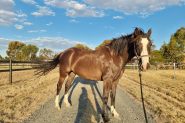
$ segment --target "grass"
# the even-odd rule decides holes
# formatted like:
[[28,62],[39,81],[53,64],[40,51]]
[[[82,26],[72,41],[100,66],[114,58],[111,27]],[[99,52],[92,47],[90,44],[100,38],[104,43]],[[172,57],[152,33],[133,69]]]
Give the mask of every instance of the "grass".
[[[148,108],[152,111],[156,121],[160,123],[181,123],[185,122],[185,70],[177,70],[176,73],[176,79],[173,78],[174,73],[173,70],[150,70],[146,72],[143,72],[143,76],[144,94],[145,101],[147,104]],[[139,79],[137,70],[126,70],[124,75],[123,76],[120,81],[120,85],[125,89],[138,100],[140,101],[140,96]]]
[[[12,66],[12,69],[21,69],[28,68],[32,68],[32,66]],[[0,66],[0,70],[9,70],[9,66]]]
[[35,77],[33,72],[35,71],[31,70],[29,71],[25,71],[13,72],[13,83],[12,85],[8,84],[8,72],[0,73],[0,122],[13,123],[21,122],[22,121],[26,118],[48,100],[54,96],[56,89],[56,85],[58,77],[58,71],[56,70],[47,75],[40,78]]
[[[10,85],[8,79],[8,72],[0,73],[0,122],[12,123],[16,122],[21,122],[42,105],[51,98],[55,95],[57,81],[58,79],[58,68],[46,76],[40,78],[34,77],[34,70],[13,72],[13,83],[14,84]],[[185,70],[176,70],[176,79],[173,79],[173,70],[150,70],[143,73],[144,96],[147,106],[152,112],[155,119],[158,123],[183,123],[185,120]],[[140,94],[139,81],[138,74],[136,70],[126,70],[124,74],[119,83],[121,87],[127,91],[135,98],[140,102]]]

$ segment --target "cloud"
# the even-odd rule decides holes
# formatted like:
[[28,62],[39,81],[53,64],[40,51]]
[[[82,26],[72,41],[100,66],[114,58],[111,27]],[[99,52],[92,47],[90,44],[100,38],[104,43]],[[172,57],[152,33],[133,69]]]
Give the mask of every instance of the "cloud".
[[31,13],[31,15],[36,16],[55,16],[55,12],[50,9],[50,8],[45,6],[41,6],[37,5],[38,10],[34,12]]
[[180,5],[185,3],[185,0],[162,0],[164,1],[158,0],[137,0],[139,1],[133,0],[84,0],[85,3],[89,5],[93,6],[100,9],[107,9],[111,10],[120,11],[124,13],[125,14],[135,14],[144,15],[148,15],[154,12],[164,9],[169,6],[171,6]]
[[23,0],[21,1],[27,4],[32,4],[32,5],[36,4],[35,0]]
[[53,23],[54,22],[50,22],[45,25],[50,26],[53,24]]
[[1,0],[0,3],[0,25],[10,25],[16,22],[19,22],[24,21],[27,16],[26,14],[21,11],[19,11],[15,12],[13,9],[13,8],[15,4],[13,0]]
[[79,43],[83,43],[84,44],[83,42],[75,41],[67,39],[63,37],[40,37],[32,39],[25,41],[28,43],[34,44],[38,46],[40,48],[49,48],[57,52],[59,52],[68,48],[72,47],[77,44]]
[[60,52],[68,48],[75,46],[75,45],[80,43],[83,44],[88,45],[83,42],[79,41],[78,41],[67,39],[63,37],[39,37],[25,40],[19,39],[11,39],[1,38],[0,36],[0,54],[5,56],[6,52],[6,50],[10,41],[22,41],[24,43],[29,44],[33,44],[39,47],[40,48],[49,48],[56,52]]
[[44,0],[46,5],[48,5],[52,6],[66,9],[66,15],[72,17],[102,17],[104,16],[104,12],[96,9],[94,7],[88,6],[85,4],[77,2],[79,1],[69,0],[62,0],[64,1],[56,0]]
[[123,19],[123,16],[113,16],[113,19]]
[[39,31],[41,32],[47,32],[47,31],[43,29],[41,30]]
[[15,24],[15,28],[18,30],[20,30],[24,28],[24,26],[22,25]]
[[13,0],[1,0],[0,3],[0,25],[7,25],[11,24],[11,23],[16,21],[17,20],[16,15],[17,14],[13,12],[13,7],[15,4]]
[[40,33],[47,32],[47,30],[42,29],[40,30],[32,30],[26,31],[29,33]]
[[24,23],[23,21],[23,24],[29,26],[33,25],[33,23],[25,21]]
[[0,55],[4,56],[2,57],[6,56],[6,51],[8,47],[9,42],[14,41],[12,39],[8,39],[0,37]]
[[77,23],[80,22],[76,20],[76,19],[72,19],[68,22],[75,23]]

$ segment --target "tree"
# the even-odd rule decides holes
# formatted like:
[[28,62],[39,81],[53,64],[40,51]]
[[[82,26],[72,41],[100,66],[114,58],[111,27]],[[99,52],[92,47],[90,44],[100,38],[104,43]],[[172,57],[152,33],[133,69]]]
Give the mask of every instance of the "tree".
[[172,62],[178,63],[183,61],[185,56],[184,54],[185,52],[185,28],[181,28],[177,30],[176,33],[175,33],[171,36],[170,41],[168,44],[164,43],[161,48],[161,50],[163,57],[167,60],[165,61]]
[[160,49],[160,51],[162,55],[162,56],[165,60],[165,62],[170,62],[170,58],[169,57],[170,53],[169,49],[168,44],[167,44],[164,42]]
[[50,49],[44,48],[40,50],[39,55],[39,59],[42,60],[47,60],[52,59],[55,55],[53,51]]
[[7,53],[8,57],[12,59],[13,60],[34,60],[36,59],[36,55],[39,49],[37,46],[29,44],[27,45],[21,42],[17,41],[13,41],[9,43]]
[[21,53],[21,49],[24,45],[25,47],[25,44],[21,42],[17,41],[14,41],[10,42],[8,46],[8,50],[6,52],[9,58],[13,59],[11,60],[16,60],[17,54],[20,54]]
[[162,54],[160,50],[153,50],[151,53],[150,61],[152,65],[153,64],[164,62],[164,59]]
[[81,49],[89,50],[93,50],[91,49],[87,46],[83,44],[76,44],[74,47]]
[[23,60],[35,60],[36,59],[36,55],[39,49],[37,46],[30,44],[23,46],[21,50],[22,50],[22,56]]
[[97,49],[110,43],[112,41],[110,40],[104,40],[100,45],[95,48]]
[[4,59],[0,54],[0,60],[4,60]]

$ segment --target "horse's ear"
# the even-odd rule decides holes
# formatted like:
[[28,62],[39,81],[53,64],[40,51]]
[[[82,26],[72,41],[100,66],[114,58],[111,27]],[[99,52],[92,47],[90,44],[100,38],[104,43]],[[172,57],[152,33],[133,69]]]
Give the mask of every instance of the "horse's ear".
[[140,35],[141,31],[137,26],[134,31],[134,36],[136,36]]
[[147,35],[149,38],[152,32],[152,29],[150,28],[147,33]]

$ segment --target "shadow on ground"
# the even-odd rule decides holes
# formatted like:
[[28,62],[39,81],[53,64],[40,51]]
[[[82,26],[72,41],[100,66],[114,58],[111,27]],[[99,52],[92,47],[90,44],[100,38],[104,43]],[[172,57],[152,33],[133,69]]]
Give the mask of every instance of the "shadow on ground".
[[[94,99],[90,100],[89,98],[87,90],[85,87],[81,87],[81,93],[79,98],[78,111],[76,116],[75,121],[74,123],[82,123],[99,122],[101,119],[101,113],[102,111],[100,105],[102,100],[102,96],[100,92],[98,87],[97,86],[97,81],[87,80],[83,79],[79,77],[76,77],[73,82],[70,89],[69,94],[68,102],[72,105],[72,103],[71,99],[73,95],[73,93],[76,87],[80,87],[76,85],[80,84],[79,83],[87,85],[89,85],[91,89],[95,102],[95,106],[93,106],[92,101]],[[62,104],[63,100],[64,97],[62,97],[60,102],[60,106]],[[99,98],[100,100],[97,99]]]

